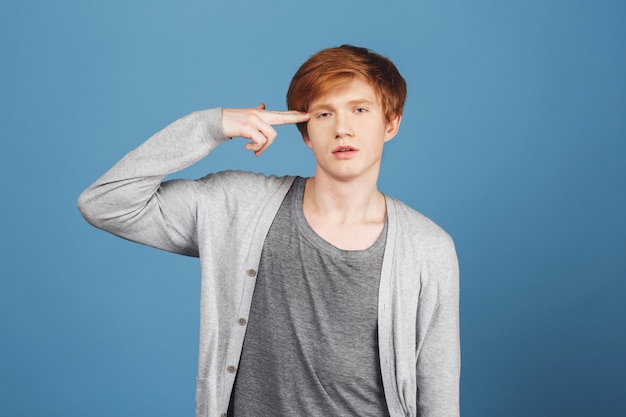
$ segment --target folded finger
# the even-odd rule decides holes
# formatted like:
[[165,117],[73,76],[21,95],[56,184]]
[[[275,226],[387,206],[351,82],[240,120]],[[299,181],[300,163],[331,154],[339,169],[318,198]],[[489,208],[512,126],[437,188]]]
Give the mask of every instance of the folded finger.
[[265,137],[265,141],[260,149],[259,149],[254,153],[258,156],[259,155],[266,149],[271,145],[277,136],[277,132],[269,125],[265,125],[267,126],[263,126],[263,130],[261,130],[261,134]]

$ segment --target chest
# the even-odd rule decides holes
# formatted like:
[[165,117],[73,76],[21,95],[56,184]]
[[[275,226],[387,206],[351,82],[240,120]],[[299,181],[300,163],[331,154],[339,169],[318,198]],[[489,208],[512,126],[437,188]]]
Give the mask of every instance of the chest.
[[351,224],[330,224],[323,219],[312,216],[307,216],[306,219],[308,224],[315,233],[327,242],[336,247],[345,250],[353,251],[358,250],[364,250],[372,246],[380,237],[384,227],[384,221],[378,222]]

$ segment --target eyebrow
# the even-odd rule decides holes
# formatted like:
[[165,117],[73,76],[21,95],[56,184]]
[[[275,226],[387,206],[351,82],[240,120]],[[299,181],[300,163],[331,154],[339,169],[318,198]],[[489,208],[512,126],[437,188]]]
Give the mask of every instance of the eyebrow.
[[[357,99],[346,102],[348,106],[351,107],[358,105],[372,105],[375,103],[370,100],[366,99]],[[314,106],[310,109],[309,108],[309,112],[313,112],[318,111],[322,109],[325,109],[334,110],[335,108],[332,104],[328,103],[321,103]]]

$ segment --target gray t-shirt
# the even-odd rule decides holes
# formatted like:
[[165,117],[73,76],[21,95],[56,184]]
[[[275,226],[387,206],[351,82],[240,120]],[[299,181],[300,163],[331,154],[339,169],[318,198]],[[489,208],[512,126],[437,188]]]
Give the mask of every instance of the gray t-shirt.
[[382,234],[369,249],[358,251],[340,250],[323,239],[313,231],[305,219],[302,207],[305,179],[298,177],[285,198],[265,240],[239,368],[228,415],[236,417],[269,416],[363,416],[388,416],[380,371],[377,335],[378,288],[386,237],[386,223]]

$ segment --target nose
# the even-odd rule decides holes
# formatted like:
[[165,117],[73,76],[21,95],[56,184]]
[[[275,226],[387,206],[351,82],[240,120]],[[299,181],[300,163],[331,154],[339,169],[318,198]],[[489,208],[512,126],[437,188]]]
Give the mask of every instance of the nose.
[[335,135],[336,139],[338,139],[347,136],[352,136],[353,132],[349,118],[345,113],[341,112],[337,112],[335,120]]

